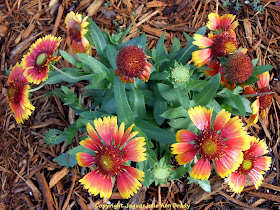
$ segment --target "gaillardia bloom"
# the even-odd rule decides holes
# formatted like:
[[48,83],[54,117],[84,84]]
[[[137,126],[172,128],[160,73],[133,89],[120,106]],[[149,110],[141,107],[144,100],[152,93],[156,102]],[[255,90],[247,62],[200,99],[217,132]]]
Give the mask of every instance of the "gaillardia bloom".
[[90,45],[88,41],[85,37],[86,32],[87,34],[88,29],[85,28],[88,26],[89,22],[87,22],[87,16],[83,18],[81,14],[76,13],[76,14],[72,11],[68,13],[65,19],[66,29],[67,27],[68,36],[66,40],[67,44],[71,47],[74,53],[85,53],[88,49]]
[[59,36],[58,38],[51,35],[48,35],[44,37],[39,39],[34,43],[32,45],[29,49],[29,52],[23,58],[23,65],[25,69],[24,74],[28,81],[35,84],[39,84],[40,82],[44,82],[48,77],[49,68],[49,64],[60,59],[60,56],[53,56],[61,41],[61,39]]
[[209,32],[208,37],[199,34],[195,34],[193,38],[194,38],[194,40],[193,44],[198,46],[201,50],[194,51],[192,54],[192,58],[194,62],[194,65],[200,67],[211,61],[213,59],[218,59],[218,57],[226,57],[231,53],[235,52],[238,48],[238,44],[236,40],[236,35],[233,31],[231,32],[226,31],[222,33],[214,35],[210,33]]
[[237,170],[237,169],[243,160],[243,155],[242,151],[247,150],[249,147],[250,143],[241,121],[238,117],[230,118],[231,114],[223,109],[217,115],[214,121],[213,129],[211,126],[211,121],[213,109],[208,110],[204,107],[198,106],[187,110],[190,118],[194,124],[200,131],[198,135],[188,130],[179,130],[176,134],[176,141],[179,142],[171,145],[172,154],[176,154],[175,157],[180,165],[187,164],[193,159],[196,154],[199,154],[200,158],[198,162],[194,166],[191,171],[190,176],[196,179],[206,180],[210,177],[211,170],[210,159],[215,163],[217,173],[223,178],[227,177],[228,175]]
[[227,31],[235,29],[238,25],[238,21],[233,22],[234,18],[235,20],[235,15],[230,14],[226,14],[220,17],[218,14],[214,13],[210,13],[208,16],[209,21],[208,21],[206,26],[210,29],[210,30],[219,32],[220,31]]
[[251,104],[251,106],[253,113],[249,118],[248,122],[248,126],[250,126],[257,123],[259,118],[259,112],[261,112],[261,116],[264,117],[265,117],[266,113],[266,110],[269,109],[272,103],[272,99],[273,95],[267,93],[271,92],[270,88],[268,87],[269,85],[270,76],[269,72],[265,72],[257,76],[259,79],[259,81],[257,83],[258,88],[255,91],[252,86],[248,86],[245,88],[244,95],[248,95],[253,94],[263,93],[265,95],[262,95],[258,96],[256,100]]
[[136,46],[126,46],[120,50],[117,56],[117,69],[115,70],[115,74],[118,75],[120,80],[124,83],[132,83],[134,82],[134,78],[138,78],[146,82],[148,81],[150,74],[151,64],[147,61],[146,56],[141,48]]
[[12,69],[10,73],[8,81],[7,96],[8,101],[11,108],[11,109],[15,115],[16,122],[19,124],[24,122],[22,121],[28,119],[31,114],[31,111],[35,109],[35,108],[30,102],[28,98],[29,88],[28,82],[23,73],[24,72],[24,68],[17,63]]
[[248,175],[251,180],[252,180],[254,184],[256,189],[258,189],[262,182],[264,178],[263,175],[265,172],[263,172],[269,170],[271,162],[271,157],[266,156],[262,156],[267,153],[268,153],[267,146],[264,140],[260,140],[254,137],[251,137],[250,147],[248,150],[244,151],[244,156],[243,154],[244,159],[242,163],[238,169],[233,173],[231,175],[230,174],[228,179],[230,188],[236,193],[240,193],[244,188],[245,182],[245,175]]
[[230,80],[236,83],[242,83],[249,79],[253,72],[254,68],[253,69],[253,64],[249,56],[246,54],[242,52],[236,52],[230,56],[229,57],[227,60],[226,64],[225,69],[226,74]]
[[119,191],[123,198],[127,199],[128,198],[135,194],[141,185],[139,181],[143,181],[144,172],[125,164],[128,160],[136,162],[140,162],[146,160],[145,148],[143,147],[145,144],[145,137],[135,137],[139,132],[134,132],[130,133],[134,125],[130,126],[125,132],[124,130],[125,126],[122,122],[118,130],[117,121],[117,117],[104,117],[103,120],[100,118],[94,121],[95,130],[88,122],[87,129],[89,136],[87,139],[80,142],[81,145],[95,152],[95,156],[84,152],[80,152],[76,154],[77,161],[80,166],[85,167],[95,164],[95,169],[80,180],[80,181],[91,194],[96,195],[100,193],[100,197],[109,198],[111,197],[113,185],[112,178],[116,178]]

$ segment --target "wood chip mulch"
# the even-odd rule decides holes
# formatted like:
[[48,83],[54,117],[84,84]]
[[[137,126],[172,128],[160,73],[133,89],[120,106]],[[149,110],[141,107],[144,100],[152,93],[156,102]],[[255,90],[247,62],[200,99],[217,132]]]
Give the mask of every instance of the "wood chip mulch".
[[[280,9],[279,2],[275,1],[261,0],[261,4],[266,5],[265,13],[257,13],[245,3],[237,16],[239,23],[237,30],[237,36],[240,44],[248,49],[250,57],[259,59],[259,64],[270,64],[275,67],[271,72],[271,89],[275,92],[272,105],[268,115],[247,131],[252,135],[265,139],[270,149],[269,155],[272,159],[272,166],[259,190],[255,190],[254,186],[248,181],[248,187],[240,194],[234,194],[220,178],[214,175],[210,178],[213,193],[207,193],[194,184],[188,185],[185,178],[170,182],[166,185],[152,186],[148,189],[143,187],[131,200],[123,200],[115,188],[111,200],[90,196],[77,181],[82,177],[80,167],[67,168],[57,165],[52,159],[78,145],[79,138],[85,134],[78,135],[69,147],[62,143],[53,147],[46,145],[43,139],[46,132],[51,128],[63,130],[71,124],[75,118],[74,112],[62,103],[57,96],[45,97],[44,94],[56,88],[53,84],[33,93],[31,100],[36,109],[28,121],[21,125],[17,125],[7,102],[6,93],[7,72],[18,62],[27,51],[30,45],[38,38],[48,34],[60,36],[64,39],[59,49],[68,50],[65,42],[66,32],[64,21],[67,12],[72,11],[83,13],[93,19],[99,27],[111,33],[117,32],[119,28],[125,29],[129,24],[133,24],[131,31],[126,40],[130,39],[144,32],[146,33],[149,48],[154,47],[161,34],[166,30],[165,43],[170,50],[173,37],[177,37],[181,42],[183,46],[187,43],[184,37],[183,31],[191,35],[198,29],[206,24],[208,13],[215,12],[222,14],[233,12],[223,7],[221,1],[215,0],[200,1],[196,0],[159,1],[101,0],[80,0],[76,1],[42,0],[23,1],[19,0],[0,0],[0,154],[0,209],[97,209],[98,204],[105,203],[120,204],[115,208],[120,210],[121,204],[162,204],[168,209],[179,209],[178,204],[187,204],[191,209],[238,209],[242,208],[269,209],[278,209],[280,204],[279,159],[280,130],[279,126],[280,104],[280,63]],[[81,92],[87,82],[81,82],[73,87],[73,91]],[[61,59],[58,66],[70,66]],[[247,119],[243,117],[244,124]]]

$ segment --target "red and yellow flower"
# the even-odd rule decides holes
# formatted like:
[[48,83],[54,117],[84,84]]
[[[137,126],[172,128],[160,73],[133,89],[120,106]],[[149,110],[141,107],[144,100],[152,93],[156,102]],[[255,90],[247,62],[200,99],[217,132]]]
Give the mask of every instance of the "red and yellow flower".
[[66,41],[69,46],[71,46],[73,52],[76,53],[84,53],[89,49],[90,45],[88,40],[86,39],[85,35],[89,29],[85,28],[88,26],[89,22],[87,22],[87,16],[83,18],[81,14],[72,12],[68,13],[65,19],[65,22],[68,34]]
[[252,86],[247,86],[243,94],[246,95],[256,94],[260,93],[264,93],[264,95],[262,95],[258,96],[256,100],[251,104],[251,106],[253,113],[249,118],[248,121],[248,126],[250,126],[257,123],[259,118],[259,114],[260,112],[262,117],[265,117],[267,111],[270,107],[272,103],[272,99],[273,95],[271,94],[266,94],[272,91],[270,90],[269,86],[270,76],[269,72],[265,72],[257,76],[260,79],[257,83],[258,88],[257,86],[256,92]]
[[214,121],[213,129],[211,126],[211,122],[213,109],[208,110],[204,107],[198,106],[187,111],[194,125],[201,131],[197,135],[189,130],[179,130],[176,134],[176,139],[177,143],[171,145],[172,154],[176,155],[175,157],[180,165],[186,164],[193,160],[196,154],[199,154],[200,158],[191,171],[190,176],[196,179],[205,180],[209,178],[211,171],[210,159],[215,163],[217,173],[222,177],[226,177],[237,169],[243,160],[243,151],[248,149],[250,144],[248,137],[249,138],[244,129],[242,122],[238,117],[230,118],[231,114],[223,109],[217,115]]
[[206,26],[211,30],[214,31],[227,31],[234,30],[238,25],[238,21],[233,22],[236,16],[231,14],[226,14],[220,17],[218,14],[214,13],[210,13],[208,16],[209,21],[208,21]]
[[193,38],[194,38],[194,40],[193,44],[198,46],[201,50],[194,51],[192,54],[192,58],[194,62],[194,65],[200,67],[204,65],[214,59],[218,59],[218,57],[226,57],[231,53],[235,52],[238,48],[238,44],[236,40],[236,34],[232,31],[230,32],[226,31],[222,33],[214,35],[211,33],[208,34],[208,37],[198,34],[195,34]]
[[134,83],[135,78],[138,78],[146,82],[148,81],[150,74],[150,70],[152,66],[147,60],[145,55],[142,49],[136,46],[126,46],[120,50],[117,56],[117,69],[115,70],[115,74],[118,75],[120,80],[124,83]]
[[62,57],[60,56],[53,56],[61,41],[61,37],[55,37],[51,35],[48,35],[44,37],[39,39],[34,43],[32,45],[29,49],[29,52],[24,57],[22,62],[25,69],[24,74],[27,79],[29,83],[39,84],[40,82],[44,82],[48,77],[49,68],[49,64],[55,61],[57,61]]
[[245,182],[245,176],[248,175],[251,180],[252,180],[254,184],[256,189],[258,189],[262,182],[264,178],[263,175],[265,172],[263,172],[269,170],[271,162],[271,157],[266,156],[262,156],[267,153],[268,153],[267,146],[264,140],[260,140],[254,137],[250,137],[250,148],[242,153],[245,155],[243,155],[244,159],[242,163],[236,171],[230,175],[228,179],[230,188],[236,193],[240,193],[244,188]]
[[30,102],[28,98],[29,90],[30,86],[29,88],[28,82],[24,75],[24,68],[20,65],[17,63],[12,69],[10,73],[8,81],[7,96],[8,101],[12,111],[13,111],[17,123],[23,123],[23,119],[24,120],[28,119],[31,114],[32,110],[36,109],[35,108]]
[[117,181],[117,186],[122,197],[126,199],[135,194],[141,185],[139,181],[143,181],[144,172],[128,165],[125,163],[128,161],[140,162],[146,160],[145,147],[144,149],[145,141],[145,137],[135,137],[139,132],[131,132],[134,125],[131,126],[124,132],[125,124],[121,123],[119,130],[117,124],[117,117],[104,117],[103,120],[100,118],[94,121],[95,130],[88,122],[87,129],[89,136],[87,139],[80,142],[81,145],[95,152],[95,155],[83,152],[77,153],[76,156],[78,164],[83,167],[87,167],[95,164],[95,169],[80,180],[80,181],[89,192],[94,195],[100,194],[100,197],[109,198],[111,197],[113,185],[112,179],[115,177]]

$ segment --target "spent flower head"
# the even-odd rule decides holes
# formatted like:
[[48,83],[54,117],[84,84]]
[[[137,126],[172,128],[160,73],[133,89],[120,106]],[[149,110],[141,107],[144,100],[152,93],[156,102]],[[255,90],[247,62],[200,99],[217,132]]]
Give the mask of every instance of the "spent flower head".
[[117,69],[115,70],[115,74],[118,75],[120,80],[124,83],[133,83],[135,78],[138,78],[146,82],[148,81],[150,74],[150,72],[151,64],[147,61],[145,53],[144,53],[142,48],[135,46],[126,46],[120,50],[117,56]]

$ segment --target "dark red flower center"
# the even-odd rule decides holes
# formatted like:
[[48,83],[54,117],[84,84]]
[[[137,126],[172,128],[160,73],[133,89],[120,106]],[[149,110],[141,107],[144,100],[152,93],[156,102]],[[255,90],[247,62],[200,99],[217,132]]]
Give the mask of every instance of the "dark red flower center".
[[220,134],[213,130],[204,130],[197,138],[197,142],[196,146],[201,157],[203,157],[209,159],[218,159],[224,155],[225,154],[224,150],[225,146],[223,138],[220,135]]
[[[265,94],[267,95],[263,95],[259,96],[260,108],[260,110],[263,110],[271,106],[272,100],[272,94]],[[264,93],[271,92],[271,90],[267,87],[265,87],[258,90],[259,93]]]
[[229,57],[226,63],[226,73],[230,80],[237,83],[242,83],[246,81],[252,74],[254,68],[251,60],[249,56],[241,52],[237,52],[235,53]]
[[224,33],[220,35],[216,35],[216,36],[214,39],[213,48],[213,52],[215,57],[224,57],[229,55],[229,53],[232,53],[236,51],[238,47],[238,44],[236,40],[228,33]]
[[121,75],[129,77],[138,77],[144,71],[147,64],[146,56],[141,48],[140,48],[136,46],[127,46],[122,49],[119,52],[117,56],[117,67],[121,74]]
[[81,42],[81,27],[79,23],[75,23],[74,26],[75,27],[70,27],[69,30],[69,35],[71,38],[71,39],[76,41],[77,42]]
[[124,159],[120,149],[113,145],[103,145],[98,148],[95,156],[97,169],[104,175],[107,175],[112,176],[116,175],[122,170],[123,166]]
[[11,81],[10,86],[9,84],[7,91],[8,93],[8,97],[10,101],[14,104],[19,105],[22,99],[24,91],[24,86],[23,82],[17,81]]

